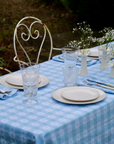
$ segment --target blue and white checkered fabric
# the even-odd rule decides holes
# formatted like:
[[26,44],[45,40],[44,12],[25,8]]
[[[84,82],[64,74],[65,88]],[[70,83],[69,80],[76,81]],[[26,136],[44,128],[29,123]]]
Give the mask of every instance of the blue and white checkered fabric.
[[[110,65],[108,70],[100,70],[100,65],[99,61],[96,65],[92,66],[90,67],[92,68],[88,68],[89,74],[90,75],[86,76],[84,80],[87,80],[87,78],[91,77],[93,80],[100,81],[104,83],[109,83],[113,85],[114,85],[114,78],[111,78],[110,75],[111,68]],[[94,85],[90,87],[98,88],[106,92],[107,93],[114,94],[114,90],[107,89],[102,87],[99,87],[95,85]],[[83,82],[83,80],[81,82],[81,78],[80,80],[78,83],[78,85],[82,86],[86,86]],[[89,82],[88,80],[89,83],[94,84],[96,83],[93,82]],[[83,79],[83,76],[82,78]]]
[[[107,93],[107,97],[102,101],[98,103],[87,105],[72,105],[61,103],[57,101],[52,98],[52,93],[57,89],[64,87],[63,81],[63,77],[62,68],[64,65],[64,63],[61,63],[51,60],[41,64],[40,74],[44,75],[50,79],[50,83],[46,86],[38,90],[38,96],[35,98],[38,100],[38,104],[34,105],[29,105],[29,106],[22,104],[22,100],[26,98],[23,91],[19,90],[17,96],[4,101],[0,100],[0,144],[114,144],[114,95]],[[99,64],[97,64],[89,67],[88,68],[89,75],[97,75],[98,72],[98,78],[109,78],[109,73],[105,74],[102,70],[100,74]],[[79,74],[78,85],[87,77],[80,76]]]

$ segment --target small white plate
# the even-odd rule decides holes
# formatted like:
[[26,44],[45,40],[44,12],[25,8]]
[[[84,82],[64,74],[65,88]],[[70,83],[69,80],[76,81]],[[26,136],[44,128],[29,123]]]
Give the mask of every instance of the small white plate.
[[[21,73],[17,73],[15,74],[11,74],[7,79],[6,77],[6,82],[9,84],[17,86],[23,86],[23,82]],[[41,79],[39,75],[39,84],[41,81]]]
[[98,57],[98,48],[94,48],[90,49],[90,51],[91,52],[89,56],[94,56]]
[[8,77],[6,78],[6,82],[12,85],[21,86],[23,86],[22,76],[21,73],[16,73],[18,74],[12,74]]
[[99,95],[98,91],[92,89],[82,88],[77,88],[79,87],[76,88],[72,89],[74,88],[66,90],[63,92],[62,91],[62,95],[61,93],[62,97],[68,100],[74,101],[78,101],[82,102],[94,100],[94,99],[98,98]]
[[99,59],[98,52],[98,48],[94,48],[90,49],[90,51],[91,52],[88,57],[88,58],[95,59]]
[[[6,82],[6,79],[10,76],[8,75],[10,74],[6,75],[1,78],[0,79],[0,84],[1,84],[7,87],[18,89],[23,89],[23,86],[20,86],[12,85]],[[49,79],[46,77],[42,75],[40,75],[41,81],[38,86],[38,88],[40,88],[47,85],[49,83]]]
[[[99,59],[98,52],[98,48],[93,48],[89,49],[86,49],[90,51],[89,55],[87,55],[88,58],[93,59]],[[79,56],[81,56],[81,53],[79,53]]]
[[[102,101],[104,98],[105,100],[106,94],[106,93],[99,89],[86,87],[80,86],[77,86],[73,87],[69,87],[71,88],[67,87],[61,88],[53,92],[52,97],[56,100],[63,103],[72,104],[87,104],[96,103]],[[70,101],[66,99],[63,98],[61,94],[63,93],[61,92],[65,92],[63,91],[70,89],[74,89],[75,88],[85,88],[94,90],[98,91],[99,95],[99,97],[97,99],[89,101],[84,102]]]

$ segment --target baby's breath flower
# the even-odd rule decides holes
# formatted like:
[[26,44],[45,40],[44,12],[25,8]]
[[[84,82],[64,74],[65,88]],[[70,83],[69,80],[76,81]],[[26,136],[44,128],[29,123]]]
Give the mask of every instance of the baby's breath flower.
[[114,30],[110,27],[106,28],[106,26],[104,29],[99,32],[100,33],[104,34],[103,35],[102,39],[105,41],[102,43],[106,43],[106,49],[108,49],[110,42],[112,42],[114,39]]
[[85,49],[91,47],[92,43],[96,42],[96,38],[95,38],[92,36],[93,34],[92,28],[91,30],[89,23],[88,25],[84,20],[82,23],[77,23],[77,27],[75,28],[73,28],[73,33],[76,32],[78,32],[80,35],[80,39],[78,42],[77,40],[75,41],[76,40],[69,42],[69,44],[67,45],[74,46]]
[[84,21],[80,23],[77,23],[77,27],[73,28],[73,33],[76,32],[78,32],[80,35],[80,39],[78,40],[70,41],[68,45],[72,46],[73,47],[83,48],[84,49],[92,47],[92,44],[95,43],[97,45],[101,45],[105,43],[106,43],[106,49],[108,49],[108,47],[113,47],[114,50],[114,45],[112,46],[109,45],[111,41],[114,41],[114,31],[111,27],[107,28],[106,27],[102,30],[98,32],[102,34],[102,37],[99,38],[93,37],[93,33],[92,29],[91,29],[89,24],[88,24]]

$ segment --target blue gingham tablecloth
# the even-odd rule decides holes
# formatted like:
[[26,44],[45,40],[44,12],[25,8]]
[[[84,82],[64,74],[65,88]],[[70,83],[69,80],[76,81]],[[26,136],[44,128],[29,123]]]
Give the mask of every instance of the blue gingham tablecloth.
[[[64,60],[59,58],[59,57],[63,57],[63,55],[61,54],[59,55],[57,55],[53,57],[52,56],[52,60],[59,62],[60,62],[64,63]],[[90,66],[96,64],[98,60],[91,59],[87,59],[87,66]],[[81,66],[81,56],[79,60],[77,60],[76,66]]]
[[[38,99],[38,104],[34,105],[29,105],[29,106],[22,104],[22,100],[26,98],[23,91],[19,89],[17,96],[6,100],[0,100],[0,144],[114,144],[114,95],[107,93],[107,97],[102,101],[98,103],[91,104],[85,105],[73,105],[61,103],[57,101],[52,98],[52,93],[57,89],[64,87],[63,80],[62,68],[64,65],[64,63],[59,63],[51,60],[41,64],[40,74],[44,75],[50,79],[50,83],[46,86],[38,90],[38,96],[34,98]],[[99,64],[97,64],[92,66],[88,67],[88,71],[89,75],[95,76],[98,72],[98,78],[104,77],[108,81],[110,68],[104,75],[104,71],[99,71]],[[86,77],[80,76],[79,74],[78,84],[80,85],[81,83]]]
[[[91,67],[90,69],[88,68],[89,73],[90,71],[89,75],[85,76],[85,78],[82,77],[81,76],[80,81],[78,83],[79,86],[87,86],[87,85],[83,83],[83,79],[84,80],[91,84],[98,84],[94,82],[87,81],[87,79],[89,79],[102,82],[104,83],[108,83],[114,85],[114,78],[111,78],[110,75],[111,69],[110,65],[108,70],[100,70],[100,65],[99,61],[96,65],[92,66]],[[98,88],[102,90],[107,93],[114,94],[114,90],[112,90],[101,87],[94,85],[90,87]],[[82,81],[81,79],[82,78]]]

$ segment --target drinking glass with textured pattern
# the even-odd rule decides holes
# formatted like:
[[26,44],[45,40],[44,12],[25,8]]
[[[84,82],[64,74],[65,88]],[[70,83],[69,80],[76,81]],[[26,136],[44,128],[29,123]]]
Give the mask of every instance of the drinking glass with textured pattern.
[[23,63],[21,64],[20,65],[21,72],[22,76],[23,82],[24,93],[27,98],[28,96],[28,99],[24,100],[23,99],[23,103],[29,105],[34,104],[38,102],[36,99],[32,99],[32,97],[37,96],[38,87],[39,79],[39,73],[40,65],[39,65],[35,63]]
[[80,68],[76,67],[71,68],[65,67],[62,68],[63,72],[64,84],[66,87],[75,86],[77,86],[78,76],[79,69]]
[[67,46],[62,48],[62,52],[64,60],[65,66],[71,68],[75,67],[76,65],[78,54],[78,49],[71,47]]

